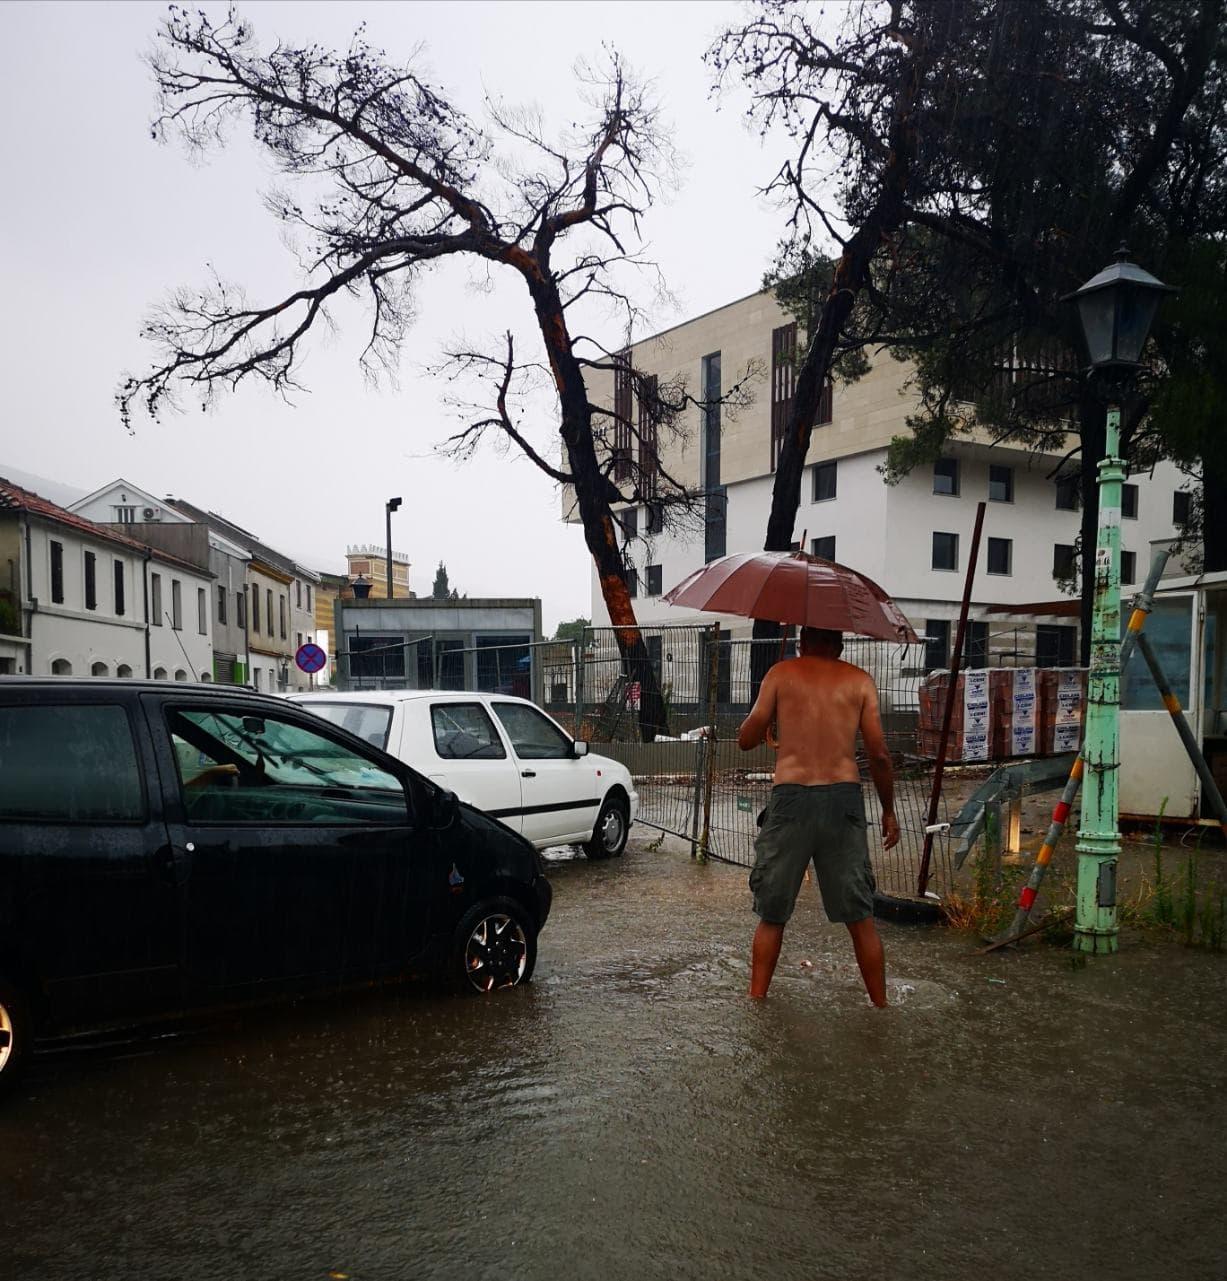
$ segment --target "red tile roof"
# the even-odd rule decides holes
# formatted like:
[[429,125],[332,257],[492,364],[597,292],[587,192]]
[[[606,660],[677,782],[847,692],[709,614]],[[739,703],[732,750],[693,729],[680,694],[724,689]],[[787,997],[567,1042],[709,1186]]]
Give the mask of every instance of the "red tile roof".
[[69,528],[92,538],[146,554],[151,554],[154,560],[183,568],[199,576],[210,577],[209,572],[190,562],[121,534],[89,520],[5,479],[0,476],[0,511],[18,511]]

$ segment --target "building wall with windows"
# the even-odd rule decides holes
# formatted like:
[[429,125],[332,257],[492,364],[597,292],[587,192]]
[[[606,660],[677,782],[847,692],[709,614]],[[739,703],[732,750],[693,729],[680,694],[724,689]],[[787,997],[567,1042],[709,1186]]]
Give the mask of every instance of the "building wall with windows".
[[[1039,636],[1042,627],[1068,628],[1071,620],[1060,615],[1061,575],[1077,538],[1080,519],[1067,488],[1052,479],[1063,458],[990,443],[982,434],[957,441],[937,464],[919,467],[896,486],[886,486],[882,472],[890,439],[907,432],[906,418],[916,407],[908,388],[908,366],[882,355],[858,383],[831,388],[814,429],[794,533],[807,551],[845,563],[879,582],[900,604],[918,632],[957,617],[978,500],[988,501],[972,609],[977,640],[986,651],[1067,649],[1068,635]],[[680,440],[665,433],[660,443],[661,464],[679,480],[708,493],[707,505],[674,529],[654,530],[659,521],[645,506],[620,512],[630,585],[643,623],[712,622],[712,617],[675,610],[658,597],[716,555],[762,548],[770,506],[776,443],[792,385],[780,356],[796,338],[789,319],[768,294],[762,292],[634,345],[629,354],[635,370],[684,385],[700,401],[715,366],[723,396],[741,379],[753,403],[714,414],[700,405],[688,410]],[[1173,537],[1185,478],[1171,463],[1129,479],[1121,524],[1125,589],[1145,577],[1151,542]],[[597,373],[590,384],[595,402],[615,404],[614,375]],[[1059,614],[1046,624],[1044,609],[989,615],[991,606],[1053,605]],[[591,592],[594,624],[609,622],[595,573]],[[734,634],[749,629],[745,620],[727,619]],[[564,518],[575,520],[570,494],[564,496]]]
[[292,688],[293,635],[290,629],[290,596],[293,580],[292,574],[253,556],[248,568],[247,585],[247,630],[250,659],[250,681],[256,688],[266,692],[283,692]]
[[[320,574],[295,563],[290,598],[290,616],[291,638],[294,654],[305,643],[315,640],[315,603],[320,584]],[[290,677],[291,689],[302,690],[312,688],[311,676],[300,669],[295,661],[291,664]]]

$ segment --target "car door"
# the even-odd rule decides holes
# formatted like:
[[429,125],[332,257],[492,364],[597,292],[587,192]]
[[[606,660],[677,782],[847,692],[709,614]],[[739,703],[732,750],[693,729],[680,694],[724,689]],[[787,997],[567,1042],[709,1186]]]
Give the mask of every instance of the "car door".
[[427,899],[420,886],[407,775],[397,763],[309,716],[261,701],[198,697],[176,701],[149,695],[146,710],[171,766],[164,778],[169,834],[189,865],[184,904],[187,974],[196,991],[241,994],[260,985],[301,985],[361,978],[404,960],[424,942],[428,921]]
[[410,735],[420,734],[420,727],[412,724],[408,718],[426,711],[429,722],[428,731],[433,758],[426,772],[433,781],[454,792],[461,798],[517,831],[522,831],[522,793],[520,771],[489,711],[481,700],[449,700],[405,700],[401,705],[404,717],[402,755]]
[[573,739],[536,707],[524,701],[490,699],[490,704],[510,743],[520,774],[524,836],[535,843],[575,838],[592,830],[600,799],[597,792],[595,769],[585,757],[575,757]]
[[58,1025],[144,1014],[174,1007],[181,997],[181,892],[163,818],[151,748],[133,700],[67,686],[61,693],[44,688],[9,692],[0,708],[0,861],[16,887],[16,940],[6,931],[10,945],[23,939],[30,966],[42,980],[51,1021]]

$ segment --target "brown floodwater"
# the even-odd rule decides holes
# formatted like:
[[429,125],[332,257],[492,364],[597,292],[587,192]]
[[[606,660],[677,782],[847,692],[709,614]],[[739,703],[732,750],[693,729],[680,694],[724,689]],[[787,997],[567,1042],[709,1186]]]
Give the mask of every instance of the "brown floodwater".
[[280,1279],[518,1278],[929,1278],[981,1280],[1051,1275],[1192,1281],[1227,1274],[1224,1072],[1227,1068],[1227,960],[1127,936],[1121,955],[1075,967],[1068,952],[1041,944],[1014,955],[972,958],[967,937],[884,925],[894,1007],[878,1013],[863,999],[843,929],[825,924],[807,885],[769,1002],[753,1006],[744,997],[750,917],[744,870],[636,848],[611,864],[555,863],[555,912],[543,935],[536,982],[492,999],[447,999],[419,989],[371,993],[229,1018],[173,1038],[45,1057],[0,1115],[0,1229],[6,1278]]

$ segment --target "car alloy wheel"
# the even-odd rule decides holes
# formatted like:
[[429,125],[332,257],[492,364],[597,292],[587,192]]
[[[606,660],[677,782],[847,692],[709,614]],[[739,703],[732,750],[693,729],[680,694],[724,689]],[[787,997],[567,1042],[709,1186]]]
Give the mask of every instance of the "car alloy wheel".
[[11,1088],[23,1072],[30,1042],[30,1026],[26,1011],[26,1006],[20,991],[4,980],[0,978],[0,1095]]
[[464,969],[467,980],[476,991],[486,993],[501,988],[515,986],[523,979],[528,965],[528,941],[519,923],[511,916],[502,912],[493,912],[479,919],[469,935],[464,950]]
[[15,1046],[13,1018],[9,1008],[4,1004],[0,1002],[0,1076],[4,1073],[15,1053]]

